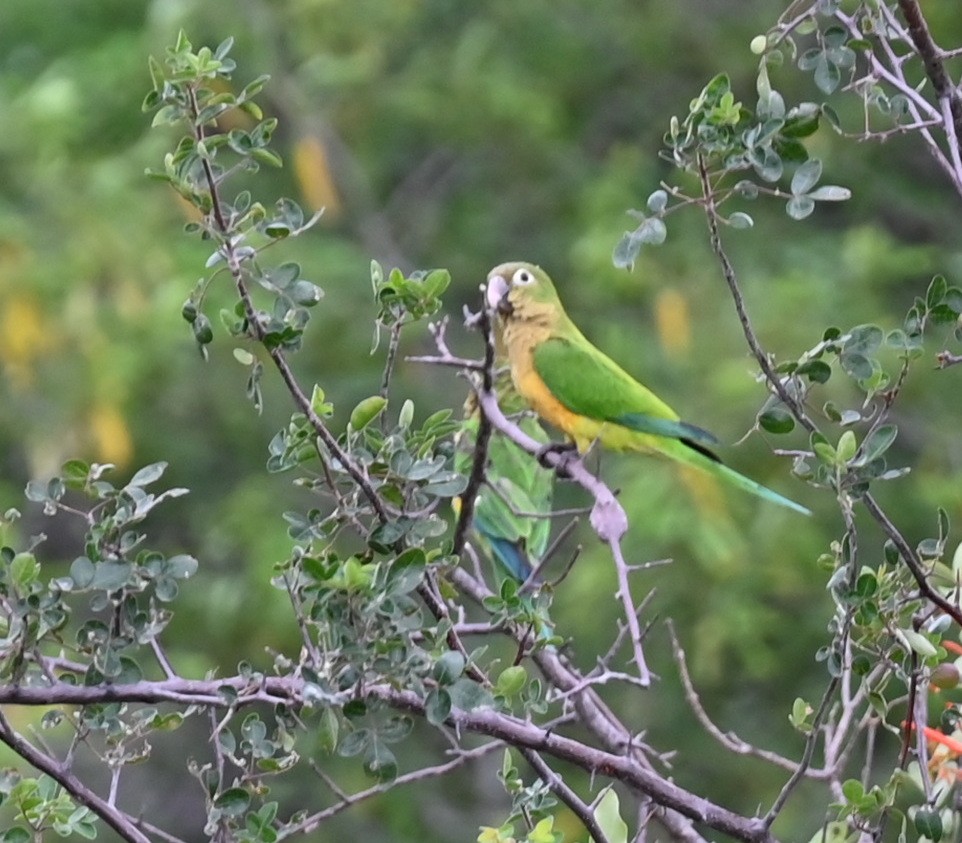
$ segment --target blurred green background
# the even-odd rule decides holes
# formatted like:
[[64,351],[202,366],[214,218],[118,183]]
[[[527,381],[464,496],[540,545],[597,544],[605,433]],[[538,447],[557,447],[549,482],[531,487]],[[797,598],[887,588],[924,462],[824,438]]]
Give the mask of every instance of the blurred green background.
[[[629,561],[675,560],[637,577],[637,593],[656,588],[649,617],[674,618],[706,706],[723,728],[792,756],[802,748],[786,717],[795,696],[818,697],[826,676],[813,659],[832,609],[816,559],[842,527],[833,499],[789,477],[789,463],[769,452],[804,440],[742,438],[764,399],[699,214],[673,216],[666,245],[646,251],[631,275],[612,268],[610,253],[636,208],[671,170],[658,156],[661,134],[715,72],[728,71],[741,98],[753,103],[756,60],[747,43],[783,10],[775,0],[701,1],[455,0],[3,0],[0,21],[0,509],[19,505],[27,478],[51,475],[70,456],[116,464],[119,479],[148,461],[169,461],[168,481],[193,492],[164,506],[149,523],[158,545],[198,556],[202,570],[183,590],[167,639],[181,672],[199,674],[213,665],[230,674],[242,657],[267,666],[268,651],[297,648],[297,632],[282,595],[268,586],[271,565],[288,553],[283,509],[311,504],[285,477],[265,474],[266,444],[290,414],[290,404],[269,372],[264,413],[258,417],[244,397],[245,374],[221,331],[203,364],[179,307],[203,271],[207,250],[181,231],[188,212],[172,192],[143,176],[177,140],[141,113],[149,53],[160,57],[182,26],[196,46],[234,36],[239,84],[265,72],[273,78],[260,102],[281,121],[276,143],[286,167],[258,174],[249,185],[266,205],[283,194],[326,214],[311,233],[280,248],[326,291],[295,365],[305,384],[320,383],[336,406],[338,431],[357,400],[376,391],[383,358],[372,354],[371,258],[406,269],[446,266],[455,278],[446,301],[454,347],[468,356],[479,353],[477,338],[459,329],[462,304],[474,304],[488,268],[510,258],[543,264],[586,334],[692,420],[718,433],[730,464],[816,510],[809,521],[641,457],[602,457],[604,475],[621,490],[631,521]],[[849,186],[855,197],[794,224],[779,203],[750,205],[757,227],[726,238],[762,343],[781,357],[796,356],[819,340],[825,327],[873,322],[893,328],[935,271],[962,282],[958,202],[917,138],[893,138],[881,145],[845,140],[823,128],[810,147],[825,163],[823,181]],[[914,467],[911,476],[877,492],[911,541],[934,533],[936,505],[962,517],[958,371],[936,372],[917,365],[894,418],[902,432],[892,460]],[[674,779],[741,812],[771,800],[783,780],[764,765],[730,757],[708,739],[683,705],[663,626],[656,624],[647,653],[663,679],[651,692],[621,691],[615,704],[655,747],[678,750]],[[473,840],[478,822],[496,824],[507,803],[489,767],[452,784],[419,787],[358,808],[338,820],[339,827],[380,839]],[[553,615],[585,667],[610,643],[618,610],[611,559],[585,528],[583,555],[557,593]],[[451,372],[401,364],[392,394],[413,397],[420,416],[461,403],[464,387]],[[79,534],[54,530],[34,506],[26,507],[22,534],[46,531],[50,574],[59,575],[77,552]],[[827,798],[812,787],[795,797],[775,831],[795,840],[821,822]],[[962,25],[954,2],[934,0],[925,7],[940,44],[960,45]],[[162,760],[167,797],[142,797],[155,811],[173,793],[199,800],[175,751]],[[810,78],[786,66],[771,79],[790,101],[820,98]],[[840,95],[835,106],[853,132],[861,128],[859,103]],[[430,337],[419,327],[404,337],[403,354],[430,352]],[[304,774],[304,805],[318,807],[319,782]],[[853,400],[840,378],[822,398]],[[559,504],[583,503],[574,490],[561,489]],[[427,749],[414,746],[402,773]],[[880,551],[865,540],[867,564]]]

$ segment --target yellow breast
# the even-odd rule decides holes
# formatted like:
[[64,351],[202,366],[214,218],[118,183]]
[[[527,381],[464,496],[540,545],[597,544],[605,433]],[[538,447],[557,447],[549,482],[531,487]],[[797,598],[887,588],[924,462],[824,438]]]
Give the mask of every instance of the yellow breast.
[[573,412],[566,407],[551,393],[534,367],[534,348],[549,336],[549,330],[543,326],[522,322],[514,322],[505,327],[504,340],[511,368],[511,376],[517,391],[541,418],[562,431],[573,440],[580,451],[584,452],[602,433],[607,426]]

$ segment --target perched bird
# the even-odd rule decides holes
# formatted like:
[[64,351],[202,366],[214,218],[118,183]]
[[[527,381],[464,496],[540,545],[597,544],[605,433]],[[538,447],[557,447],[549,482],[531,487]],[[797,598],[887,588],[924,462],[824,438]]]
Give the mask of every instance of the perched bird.
[[[481,547],[494,563],[499,584],[507,576],[521,584],[529,578],[547,550],[550,534],[550,519],[554,475],[506,437],[494,430],[489,441],[485,481],[476,495],[473,528]],[[472,392],[465,406],[465,423],[460,436],[455,461],[455,469],[467,475],[470,470],[479,419],[477,405]],[[507,414],[519,413],[527,408],[506,374],[495,383],[501,409]],[[528,413],[518,420],[519,427],[538,442],[549,444],[548,436],[535,418]]]
[[615,451],[629,450],[662,455],[702,470],[752,494],[804,514],[811,514],[808,509],[727,467],[709,448],[718,442],[708,431],[681,420],[675,411],[588,341],[567,315],[549,276],[539,267],[522,261],[500,264],[488,274],[486,293],[488,305],[500,315],[504,344],[516,390],[542,418],[568,435],[582,454],[596,441]]

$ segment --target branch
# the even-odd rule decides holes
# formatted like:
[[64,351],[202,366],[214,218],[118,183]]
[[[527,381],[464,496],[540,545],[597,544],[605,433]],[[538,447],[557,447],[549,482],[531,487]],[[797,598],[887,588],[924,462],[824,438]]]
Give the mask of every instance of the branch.
[[[759,818],[746,818],[670,782],[643,763],[635,752],[623,753],[634,744],[611,713],[601,714],[603,705],[590,691],[580,695],[582,702],[595,709],[590,718],[597,729],[600,716],[609,718],[607,728],[621,748],[618,754],[596,748],[519,718],[488,708],[452,711],[447,723],[456,729],[485,735],[519,748],[528,748],[573,764],[584,770],[621,781],[664,808],[746,842],[767,843],[774,840]],[[190,680],[182,679],[86,687],[59,682],[49,687],[0,687],[0,704],[12,703],[38,706],[114,702],[177,702],[237,709],[258,702],[304,705],[311,700],[303,680],[267,676],[252,689],[249,679],[238,676],[221,680]],[[425,701],[416,694],[386,685],[368,686],[363,695],[381,700],[396,709],[424,716]],[[47,773],[51,761],[0,723],[0,739]],[[231,703],[218,691],[226,685],[239,692]],[[357,696],[357,691],[337,695],[333,702],[340,705]],[[138,831],[130,840],[145,840]],[[675,816],[670,820],[685,829]]]
[[[654,768],[643,747],[585,679],[558,651],[551,649],[539,649],[531,655],[547,681],[571,698],[581,723],[609,752],[630,757],[635,764],[654,773]],[[674,840],[683,843],[706,843],[705,839],[696,831],[689,818],[670,808],[659,806],[655,813],[656,820],[667,829]],[[461,568],[455,568],[450,575],[452,582],[465,594],[479,605],[490,593],[487,588]],[[517,630],[512,633],[517,641],[524,631]]]
[[[962,135],[962,103],[957,92],[948,77],[942,59],[941,51],[934,42],[917,0],[898,0],[898,4],[907,23],[909,34],[925,67],[926,74],[932,83],[937,97],[941,101],[948,101],[956,135]],[[956,156],[959,151],[956,145]]]
[[548,786],[581,821],[594,843],[608,843],[608,839],[599,825],[590,807],[565,783],[563,778],[557,773],[533,750],[522,748],[518,750]]
[[100,797],[76,777],[66,766],[40,751],[13,730],[5,717],[0,712],[0,740],[34,767],[54,780],[77,800],[95,813],[123,839],[135,843],[150,843],[149,839],[135,826],[130,817]]
[[880,507],[871,494],[866,494],[861,498],[867,510],[881,527],[886,536],[892,541],[916,582],[920,591],[927,599],[945,612],[958,624],[962,627],[962,611],[958,605],[952,603],[930,585],[926,576],[921,559]]
[[806,742],[802,757],[795,771],[782,788],[765,817],[763,822],[766,828],[770,828],[786,803],[791,794],[805,776],[811,763],[818,737],[818,733],[829,710],[831,701],[839,684],[839,677],[832,677],[812,721],[811,731]]
[[621,549],[621,539],[627,530],[628,523],[626,514],[609,487],[588,471],[583,462],[551,451],[545,453],[541,445],[506,418],[497,403],[496,396],[491,392],[481,390],[478,394],[478,402],[482,412],[490,421],[493,427],[523,449],[532,454],[544,454],[544,459],[557,470],[561,470],[591,494],[594,500],[590,515],[590,521],[597,535],[608,544],[615,562],[619,583],[619,595],[623,605],[632,640],[634,660],[638,668],[641,683],[646,686],[651,683],[651,675],[646,663],[642,646],[642,634],[628,584],[628,571]]
[[[492,428],[488,414],[480,411],[474,445],[472,465],[465,490],[460,497],[461,507],[454,533],[452,551],[453,555],[460,556],[464,546],[468,529],[472,524],[477,495],[484,480]],[[485,345],[482,375],[482,388],[489,393],[493,388],[493,372],[495,353],[494,344],[490,328],[490,319],[487,309],[481,308],[478,319]]]
[[816,427],[808,417],[800,403],[790,394],[782,380],[775,371],[768,356],[762,347],[753,328],[744,303],[744,299],[733,267],[722,246],[718,225],[718,215],[708,174],[703,158],[699,155],[698,162],[710,237],[710,245],[721,266],[723,275],[729,288],[744,335],[752,353],[768,383],[799,423],[810,432],[816,432]]
[[696,717],[706,731],[727,750],[736,754],[754,756],[791,772],[795,772],[799,766],[796,762],[775,753],[760,749],[744,741],[732,732],[724,733],[710,718],[701,703],[690,676],[684,651],[681,646],[674,628],[674,624],[669,620],[667,624],[672,644],[672,649],[685,692],[685,697]]
[[[533,723],[486,708],[480,708],[471,711],[453,710],[447,721],[454,727],[490,736],[520,748],[527,747],[574,764],[585,770],[618,780],[662,806],[670,808],[689,818],[742,841],[753,843],[775,843],[762,818],[748,818],[728,810],[640,766],[632,758],[603,751],[545,729]],[[372,695],[399,709],[423,716],[425,702],[412,692],[382,687],[371,689]]]
[[[317,830],[323,822],[344,810],[358,803],[400,786],[444,775],[472,760],[482,757],[504,745],[499,741],[492,741],[474,749],[460,752],[456,757],[446,763],[414,771],[397,777],[392,782],[380,784],[353,794],[346,794],[336,788],[341,801],[330,807],[307,817],[299,823],[287,829],[287,834],[311,833]],[[329,787],[334,783],[328,781]]]
[[[388,514],[382,501],[365,474],[342,448],[315,411],[310,400],[300,387],[281,348],[277,346],[269,348],[265,341],[265,331],[261,324],[245,281],[244,274],[231,233],[231,229],[222,209],[217,180],[209,160],[205,157],[201,161],[211,200],[210,216],[220,236],[222,252],[242,303],[246,321],[253,336],[267,351],[299,410],[304,413],[316,434],[362,490],[382,523],[389,521]],[[195,136],[199,143],[205,140],[204,127],[195,120]],[[199,114],[196,92],[191,88],[191,104],[194,118]]]

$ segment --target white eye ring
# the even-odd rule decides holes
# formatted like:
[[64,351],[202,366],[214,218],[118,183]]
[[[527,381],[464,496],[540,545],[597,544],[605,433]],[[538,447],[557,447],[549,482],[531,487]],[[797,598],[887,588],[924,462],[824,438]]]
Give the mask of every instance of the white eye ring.
[[534,283],[536,279],[533,273],[526,269],[523,268],[516,270],[512,278],[512,284],[522,286]]

